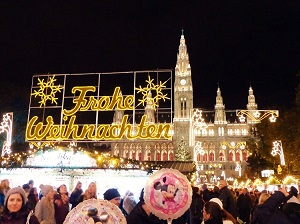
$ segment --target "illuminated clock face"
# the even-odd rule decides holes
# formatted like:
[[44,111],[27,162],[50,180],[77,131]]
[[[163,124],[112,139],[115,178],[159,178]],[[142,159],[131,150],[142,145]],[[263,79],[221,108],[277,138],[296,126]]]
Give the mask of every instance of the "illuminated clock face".
[[181,85],[185,85],[186,84],[186,80],[185,79],[181,79],[180,82]]

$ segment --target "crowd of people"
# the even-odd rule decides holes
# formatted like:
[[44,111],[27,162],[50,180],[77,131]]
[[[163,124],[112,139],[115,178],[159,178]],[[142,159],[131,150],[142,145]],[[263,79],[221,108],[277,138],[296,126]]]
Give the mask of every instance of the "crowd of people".
[[[179,218],[172,220],[172,224],[235,224],[239,223],[248,224],[289,224],[300,223],[300,204],[298,191],[295,187],[291,187],[289,191],[284,187],[275,192],[271,192],[254,190],[249,191],[247,188],[237,189],[230,188],[225,180],[220,180],[217,186],[210,190],[205,183],[200,187],[193,187],[192,201],[189,209]],[[81,182],[77,183],[74,189],[70,194],[67,190],[67,186],[63,184],[56,189],[49,185],[45,185],[41,184],[38,191],[32,180],[20,187],[10,187],[9,182],[7,179],[1,181],[0,188],[0,223],[7,224],[62,224],[70,211],[81,202],[92,198],[96,199],[98,198],[96,182],[91,182],[85,191],[83,191]],[[108,188],[103,195],[103,199],[109,201],[119,207],[126,218],[127,224],[167,224],[167,220],[162,220],[153,214],[145,202],[143,188],[137,203],[131,191],[126,192],[123,198],[117,188]],[[100,221],[96,210],[92,208],[88,212],[92,224]]]

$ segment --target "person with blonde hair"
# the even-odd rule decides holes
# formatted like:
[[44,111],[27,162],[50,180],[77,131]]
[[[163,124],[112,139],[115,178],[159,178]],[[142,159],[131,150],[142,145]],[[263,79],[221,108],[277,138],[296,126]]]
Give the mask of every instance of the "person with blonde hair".
[[41,184],[40,187],[43,196],[42,198],[37,204],[35,208],[35,214],[38,219],[40,223],[45,224],[56,224],[55,217],[55,212],[54,203],[53,201],[55,192],[52,186],[48,185],[45,185]]
[[259,198],[258,203],[258,205],[260,205],[264,203],[271,195],[268,193],[262,193]]
[[91,182],[88,187],[88,189],[83,193],[85,194],[80,195],[77,202],[79,205],[79,203],[84,201],[85,200],[91,199],[93,198],[97,199],[97,189],[96,184],[95,182]]
[[289,220],[289,217],[284,214],[279,208],[279,206],[286,202],[288,200],[293,196],[291,194],[286,191],[285,187],[284,187],[277,191],[276,191],[271,195],[269,197],[267,195],[262,198],[268,197],[267,200],[261,204],[256,207],[253,214],[251,222],[251,224],[289,224],[294,223]]

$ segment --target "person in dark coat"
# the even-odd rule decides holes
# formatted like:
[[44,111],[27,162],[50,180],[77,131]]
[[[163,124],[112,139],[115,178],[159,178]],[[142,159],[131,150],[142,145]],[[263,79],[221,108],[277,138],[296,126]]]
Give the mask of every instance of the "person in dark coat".
[[287,193],[285,188],[283,188],[278,191],[277,191],[273,194],[262,204],[257,206],[254,211],[252,219],[250,223],[253,224],[294,224],[289,219],[283,212],[279,210],[279,206],[283,203],[284,203],[291,197],[289,193]]
[[27,198],[28,200],[26,204],[27,208],[30,210],[35,210],[36,205],[38,202],[39,201],[38,196],[37,190],[34,186],[34,188],[31,188],[29,192],[29,194]]
[[36,216],[27,209],[26,203],[27,199],[26,198],[25,191],[20,187],[14,187],[16,188],[11,188],[6,194],[4,205],[3,213],[1,215],[0,219],[0,223],[7,224],[26,224],[27,220],[28,218],[29,220],[29,224],[39,224],[39,222]]
[[163,222],[163,221],[159,219],[159,218],[152,214],[145,203],[144,198],[144,188],[141,192],[139,199],[139,201],[137,204],[133,209],[130,214],[129,213],[126,217],[127,224],[162,224]]
[[204,204],[204,200],[203,199],[199,193],[200,189],[197,187],[192,187],[193,192],[191,205],[190,208],[190,224],[201,224],[201,223],[203,219],[203,214],[202,212]]
[[223,208],[228,212],[235,218],[237,218],[236,207],[236,201],[232,192],[228,189],[227,184],[228,183],[224,180],[220,180],[219,184],[220,192],[219,198],[222,202],[223,204]]
[[249,224],[250,218],[251,209],[252,209],[251,203],[251,199],[248,193],[248,189],[246,188],[245,187],[242,191],[242,193],[238,196],[237,201],[237,209],[238,217],[242,220],[247,224]]
[[210,191],[209,190],[206,184],[203,184],[201,188],[202,190],[202,195],[204,202],[205,202],[209,201],[212,197],[212,192]]
[[292,196],[283,206],[283,212],[289,219],[291,221],[294,223],[300,223],[300,202],[297,197],[298,195],[298,191],[293,185],[290,190],[289,195]]
[[77,206],[78,202],[79,195],[80,196],[83,192],[82,187],[82,183],[79,181],[78,181],[75,188],[72,192],[69,199],[69,203],[72,205],[71,209],[72,209]]
[[62,184],[57,189],[58,194],[56,194],[55,193],[54,198],[55,216],[56,224],[63,224],[64,221],[66,217],[69,212],[69,198],[66,185]]
[[[132,210],[126,217],[127,224],[167,224],[167,222],[168,221],[159,219],[158,217],[151,213],[150,209],[148,207],[145,203],[144,198],[144,189],[142,189],[139,199],[139,201],[135,207]],[[185,213],[185,214],[178,218],[174,220],[172,220],[172,224],[186,224],[188,219],[188,212]]]

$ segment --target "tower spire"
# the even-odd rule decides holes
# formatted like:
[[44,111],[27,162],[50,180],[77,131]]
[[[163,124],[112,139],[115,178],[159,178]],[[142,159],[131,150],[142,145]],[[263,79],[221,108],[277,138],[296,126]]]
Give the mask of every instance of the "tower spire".
[[225,124],[226,122],[225,105],[223,103],[223,98],[221,94],[221,90],[220,89],[219,84],[218,84],[216,100],[215,109],[215,118],[214,123],[217,124]]
[[247,110],[257,110],[258,107],[255,101],[255,98],[252,87],[251,88],[251,84],[249,88],[248,102],[247,106]]

